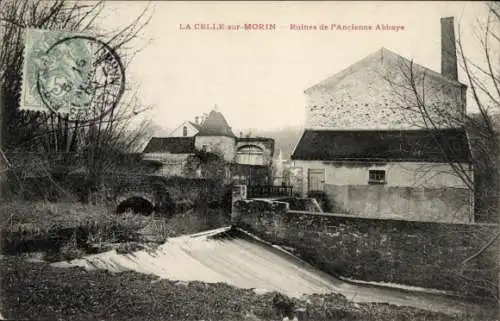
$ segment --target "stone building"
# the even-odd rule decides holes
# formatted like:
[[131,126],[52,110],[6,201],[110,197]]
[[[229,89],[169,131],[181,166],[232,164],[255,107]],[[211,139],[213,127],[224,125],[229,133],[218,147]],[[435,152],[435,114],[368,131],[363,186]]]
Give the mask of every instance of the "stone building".
[[179,126],[167,137],[153,137],[149,142],[143,152],[143,159],[157,164],[156,174],[166,176],[181,176],[204,177],[203,169],[197,164],[192,164],[193,156],[203,153],[208,153],[219,156],[225,163],[225,177],[227,182],[236,181],[243,184],[254,185],[263,185],[272,184],[272,169],[275,144],[273,138],[255,137],[236,137],[222,113],[214,109],[207,115],[192,122],[186,121]]
[[262,137],[238,137],[235,142],[236,152],[235,164],[233,168],[235,181],[241,184],[252,185],[273,185],[273,172],[275,144],[274,139]]
[[[384,47],[335,75],[306,90],[307,100],[307,118],[304,132],[291,157],[294,169],[303,175],[294,188],[303,195],[323,193],[331,210],[361,216],[456,222],[469,222],[473,220],[474,191],[465,181],[473,177],[473,172],[469,141],[462,122],[466,112],[466,86],[457,81],[457,64],[453,18],[441,18],[442,74],[418,65]],[[424,91],[429,114],[425,118],[416,108],[414,87]],[[415,87],[408,86],[408,79],[415,79]]]

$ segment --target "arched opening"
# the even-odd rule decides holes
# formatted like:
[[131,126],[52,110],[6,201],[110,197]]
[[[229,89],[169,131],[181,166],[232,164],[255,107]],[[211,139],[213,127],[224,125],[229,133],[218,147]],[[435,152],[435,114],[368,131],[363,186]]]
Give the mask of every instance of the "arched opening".
[[183,135],[185,138],[188,134],[188,131],[187,126],[183,126]]
[[253,145],[246,145],[239,148],[238,147],[236,159],[238,164],[255,165],[264,165],[264,154],[263,149],[257,146]]
[[136,214],[151,215],[154,210],[154,205],[147,200],[141,197],[130,197],[118,204],[116,213],[120,214],[127,211],[131,211]]

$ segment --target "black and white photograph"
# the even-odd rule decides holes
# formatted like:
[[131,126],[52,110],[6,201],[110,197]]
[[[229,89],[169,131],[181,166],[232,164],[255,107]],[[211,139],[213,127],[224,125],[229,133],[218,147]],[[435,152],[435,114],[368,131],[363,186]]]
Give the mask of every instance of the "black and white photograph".
[[300,321],[500,321],[500,3],[490,1],[252,1],[0,0],[0,320]]

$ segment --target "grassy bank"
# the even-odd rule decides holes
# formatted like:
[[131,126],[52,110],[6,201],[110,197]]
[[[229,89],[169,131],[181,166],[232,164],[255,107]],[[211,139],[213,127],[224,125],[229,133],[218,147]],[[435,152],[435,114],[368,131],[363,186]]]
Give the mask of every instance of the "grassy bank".
[[28,262],[15,257],[3,256],[0,260],[2,296],[1,313],[8,319],[57,320],[233,320],[281,320],[278,314],[288,309],[301,310],[301,320],[361,320],[436,321],[493,320],[486,317],[479,319],[475,318],[455,317],[404,307],[398,307],[385,304],[355,304],[338,295],[315,295],[303,300],[292,300],[270,293],[258,295],[251,290],[238,289],[224,284],[206,284],[198,282],[184,283],[165,280],[159,280],[152,276],[131,272],[112,274],[105,271],[86,271],[80,268],[57,268],[44,263]]
[[45,253],[45,259],[50,260],[72,259],[88,253],[94,253],[108,250],[114,248],[135,250],[146,243],[163,243],[167,238],[201,231],[226,225],[230,222],[220,211],[204,209],[192,210],[169,217],[159,215],[145,216],[129,213],[116,214],[114,208],[70,202],[51,203],[47,202],[23,202],[19,201],[0,204],[0,221],[1,249],[3,254],[16,255],[37,252]]

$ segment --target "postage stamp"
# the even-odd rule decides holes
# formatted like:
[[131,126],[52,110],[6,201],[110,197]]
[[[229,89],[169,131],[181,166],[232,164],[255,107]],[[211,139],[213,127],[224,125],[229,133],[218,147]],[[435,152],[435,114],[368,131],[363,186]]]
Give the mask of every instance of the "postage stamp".
[[35,29],[28,29],[26,34],[22,92],[21,101],[21,109],[66,114],[70,120],[87,121],[96,120],[107,114],[116,107],[124,91],[125,79],[124,69],[119,57],[113,49],[103,42],[89,36],[72,34],[67,32]]

